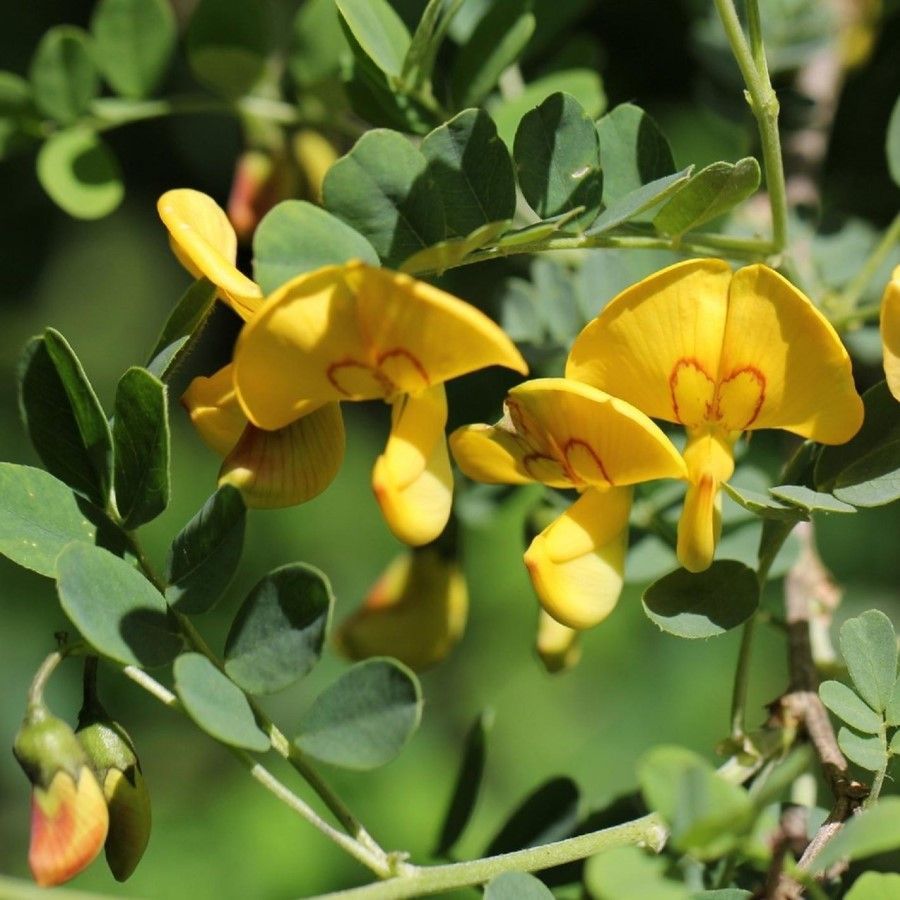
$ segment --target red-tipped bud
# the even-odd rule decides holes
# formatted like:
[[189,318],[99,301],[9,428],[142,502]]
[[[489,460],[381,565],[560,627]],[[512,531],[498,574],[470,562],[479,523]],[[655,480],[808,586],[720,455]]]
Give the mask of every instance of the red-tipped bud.
[[58,885],[72,878],[90,864],[102,848],[107,835],[109,818],[104,796],[81,745],[70,727],[41,706],[31,709],[15,741],[14,753],[33,785],[29,864],[36,882],[43,886]]
[[227,215],[240,241],[249,240],[263,216],[277,203],[293,195],[295,183],[291,165],[283,153],[271,153],[259,150],[248,150],[241,154],[237,161],[227,205]]

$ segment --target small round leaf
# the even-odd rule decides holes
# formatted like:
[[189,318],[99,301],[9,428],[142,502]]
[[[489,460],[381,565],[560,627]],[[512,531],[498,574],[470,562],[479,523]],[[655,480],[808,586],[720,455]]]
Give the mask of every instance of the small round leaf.
[[397,755],[419,725],[422,706],[421,688],[413,673],[395,660],[375,658],[356,665],[320,694],[302,719],[295,743],[302,751],[324,762],[350,769],[365,770],[384,765]]
[[315,568],[301,563],[282,567],[270,573],[255,586],[239,610],[227,638],[225,649],[225,668],[228,675],[246,691],[256,694],[270,693],[283,689],[310,671],[319,659],[333,604],[333,597],[327,578]]
[[99,76],[92,58],[90,38],[83,30],[73,26],[64,25],[52,28],[45,33],[34,54],[30,69],[30,78],[33,86],[35,102],[41,111],[62,124],[70,124],[87,112],[92,101],[99,91]]
[[42,187],[56,204],[73,217],[87,219],[101,218],[115,210],[123,198],[124,188],[118,163],[112,152],[97,134],[87,127],[76,126],[52,135],[41,148],[37,160],[37,174]]
[[547,886],[536,877],[525,872],[507,872],[494,878],[487,884],[484,894],[485,900],[552,900],[553,895]]
[[176,690],[187,712],[199,727],[221,742],[254,751],[263,752],[270,748],[270,740],[259,728],[248,701],[244,693],[205,657],[197,653],[184,653],[177,658],[173,667]]
[[755,573],[744,564],[733,560],[718,560],[704,572],[694,573],[679,569],[663,577],[648,587],[643,596],[644,611],[650,619],[664,631],[683,638],[707,638],[721,634],[741,624],[755,612],[759,602],[759,589]]

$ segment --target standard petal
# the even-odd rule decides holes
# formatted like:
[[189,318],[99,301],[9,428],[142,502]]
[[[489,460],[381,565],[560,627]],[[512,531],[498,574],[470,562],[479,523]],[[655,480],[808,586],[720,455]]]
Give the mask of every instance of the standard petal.
[[445,658],[463,634],[468,612],[468,593],[465,579],[456,561],[445,557],[435,548],[428,547],[408,552],[396,557],[370,591],[362,607],[341,624],[335,636],[335,642],[342,653],[354,660],[390,655],[418,671],[431,667]]
[[218,287],[223,298],[246,321],[262,303],[262,293],[257,285],[238,270],[235,264],[237,253],[237,240],[234,230],[225,213],[211,197],[198,191],[189,189],[176,189],[165,192],[159,199],[157,205],[158,213],[169,233],[172,249],[179,261],[196,277],[204,276]]
[[534,539],[524,557],[533,585],[544,610],[561,624],[574,629],[589,628],[603,620],[613,609],[621,592],[628,537],[628,519],[631,503],[631,489],[615,488],[604,492],[588,489],[575,504]]
[[220,472],[219,483],[229,483],[240,490],[247,506],[259,508],[281,508],[305,502],[315,497],[328,487],[339,470],[344,457],[345,439],[342,415],[338,403],[329,403],[279,430],[267,432],[248,424],[236,445],[224,461]]
[[233,364],[229,364],[209,377],[200,376],[193,379],[180,400],[188,413],[192,423],[208,447],[221,456],[226,456],[235,446],[247,425],[247,420],[236,398],[233,381]]
[[542,609],[539,613],[539,619],[536,643],[536,650],[546,670],[553,674],[573,668],[581,659],[580,631],[563,625]]
[[499,327],[483,314],[461,300],[409,276],[356,263],[320,269],[289,282],[273,294],[241,334],[235,353],[237,394],[250,420],[261,427],[275,429],[300,414],[309,404],[333,400],[394,399],[405,393],[414,395],[447,379],[490,365],[504,365],[525,373],[525,361]]
[[566,376],[587,383],[631,403],[648,416],[693,427],[701,422],[713,397],[725,325],[730,267],[718,259],[700,259],[674,265],[654,274],[619,294],[576,338],[566,368]]
[[829,322],[798,289],[772,269],[760,264],[739,269],[732,278],[719,376],[720,381],[717,417],[726,431],[779,427],[824,444],[846,443],[862,424],[863,405],[854,385],[849,355]]
[[885,291],[882,302],[880,327],[883,346],[883,354],[884,368],[888,386],[893,396],[900,402],[900,265],[893,272],[892,277]]
[[78,771],[77,782],[67,770],[59,769],[46,789],[35,786],[32,799],[31,839],[29,853],[29,864],[36,882],[42,886],[52,886],[68,881],[92,862],[102,848],[107,835],[109,819],[103,792],[89,768],[85,766]]
[[453,481],[444,429],[447,414],[446,397],[443,385],[438,385],[415,397],[405,396],[393,404],[391,433],[384,452],[377,460],[373,469],[372,486],[383,514],[393,534],[400,540],[412,546],[419,546],[435,540],[445,527],[450,515]]

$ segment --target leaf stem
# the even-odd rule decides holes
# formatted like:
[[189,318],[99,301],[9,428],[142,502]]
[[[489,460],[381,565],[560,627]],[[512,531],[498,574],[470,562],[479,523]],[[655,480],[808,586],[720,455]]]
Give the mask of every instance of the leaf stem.
[[427,895],[462,887],[479,885],[502,873],[514,871],[536,871],[579,860],[610,849],[630,845],[647,846],[657,851],[664,845],[668,831],[657,814],[650,814],[636,820],[598,831],[551,843],[490,857],[452,864],[426,867],[408,866],[402,874],[395,878],[357,888],[322,895],[317,900],[397,900]]
[[[388,877],[394,873],[385,853],[378,853],[328,824],[303,800],[295,794],[246,750],[222,743],[247,769],[253,778],[277,798],[349,854],[380,877]],[[169,708],[185,714],[183,706],[175,694],[144,671],[134,666],[125,666],[122,670],[127,677]]]
[[881,237],[881,239],[853,278],[845,287],[839,296],[839,308],[844,311],[838,318],[832,320],[835,326],[851,324],[867,317],[868,312],[880,310],[880,304],[853,309],[870,282],[896,245],[900,242],[900,213],[898,213]]
[[757,0],[747,0],[747,10],[750,33],[750,46],[745,36],[733,0],[713,0],[733,54],[745,82],[748,100],[758,128],[771,211],[773,236],[772,247],[775,253],[783,252],[787,242],[788,222],[787,197],[778,123],[779,103],[772,86],[766,62]]
[[27,706],[29,710],[42,706],[43,702],[43,693],[47,683],[55,670],[66,654],[61,650],[57,650],[50,653],[43,661],[36,672],[27,693]]

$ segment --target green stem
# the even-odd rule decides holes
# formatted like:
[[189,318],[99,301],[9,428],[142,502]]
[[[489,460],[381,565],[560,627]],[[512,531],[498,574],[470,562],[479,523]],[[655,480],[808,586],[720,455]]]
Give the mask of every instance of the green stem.
[[[883,766],[876,773],[869,793],[861,805],[864,809],[868,808],[875,804],[881,792],[892,757],[886,753]],[[885,723],[882,722],[879,733],[883,746],[887,746],[887,729]]]
[[[295,794],[247,751],[233,746],[223,744],[244,766],[255,780],[282,802],[349,854],[381,878],[388,877],[394,873],[385,853],[376,852],[325,822],[307,803]],[[168,708],[185,713],[183,706],[175,694],[144,671],[134,666],[125,666],[122,670],[127,677],[153,696]]]
[[[881,239],[867,259],[841,293],[839,298],[840,308],[845,311],[841,317],[847,325],[864,316],[864,311],[872,309],[880,309],[880,304],[854,310],[853,308],[875,275],[896,245],[900,242],[900,212],[894,219],[883,234]],[[833,324],[837,325],[834,319]]]
[[29,711],[43,705],[43,693],[49,679],[66,654],[61,649],[48,654],[36,672],[27,693],[27,704]]
[[747,42],[733,0],[714,0],[726,36],[745,83],[749,102],[759,131],[765,175],[771,209],[773,236],[772,244],[775,254],[783,251],[787,242],[788,211],[784,171],[778,126],[779,104],[770,81],[762,39],[757,0],[747,0],[748,17],[752,47]]
[[631,822],[556,842],[496,856],[470,861],[445,865],[425,867],[408,866],[402,875],[382,882],[348,890],[322,895],[319,900],[401,900],[484,883],[505,872],[520,871],[528,872],[541,870],[578,860],[618,847],[633,845],[646,846],[658,851],[666,840],[667,831],[660,818],[654,813]]

